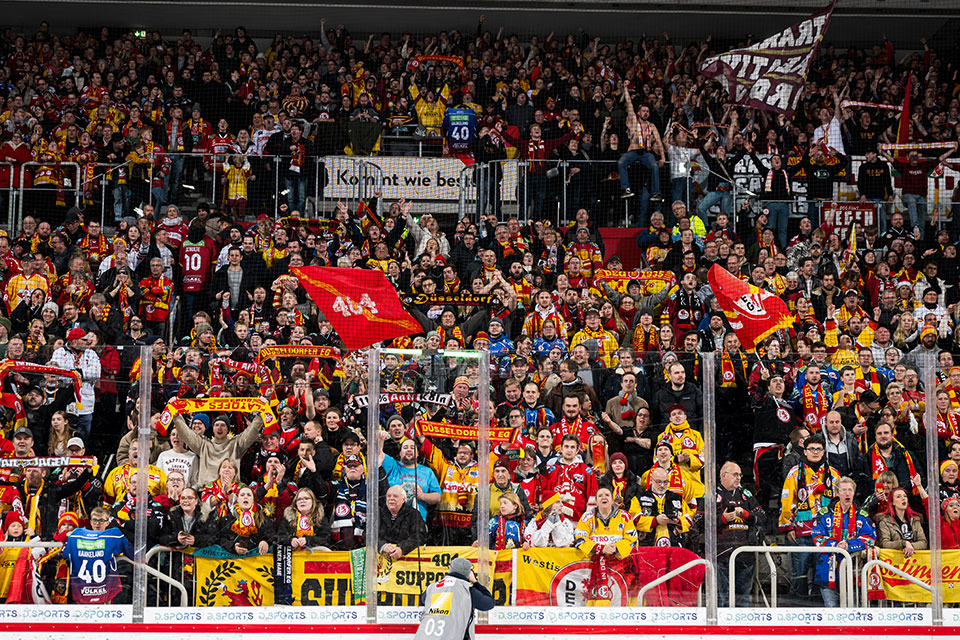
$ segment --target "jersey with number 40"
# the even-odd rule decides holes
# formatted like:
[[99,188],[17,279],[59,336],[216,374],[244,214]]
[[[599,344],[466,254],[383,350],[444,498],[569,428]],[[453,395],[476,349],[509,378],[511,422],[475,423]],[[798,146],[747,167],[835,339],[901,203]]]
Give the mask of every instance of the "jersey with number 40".
[[119,529],[110,529],[103,531],[95,531],[84,528],[75,529],[69,536],[62,553],[70,566],[70,581],[71,595],[74,602],[80,604],[95,604],[108,603],[121,592],[116,557],[121,554],[132,555],[132,546]]
[[451,151],[462,153],[470,151],[476,135],[477,119],[476,113],[471,109],[447,109],[444,119],[443,126],[448,145]]

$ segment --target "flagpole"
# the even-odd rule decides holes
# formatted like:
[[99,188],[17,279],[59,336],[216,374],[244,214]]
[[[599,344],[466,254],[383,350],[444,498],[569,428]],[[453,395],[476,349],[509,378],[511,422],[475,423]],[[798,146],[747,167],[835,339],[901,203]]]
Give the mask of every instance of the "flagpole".
[[377,624],[377,588],[379,536],[379,457],[380,447],[379,430],[380,416],[379,406],[380,384],[380,348],[378,343],[367,350],[368,389],[367,426],[366,492],[367,512],[366,528],[365,569],[364,575],[366,586],[365,593],[367,624]]

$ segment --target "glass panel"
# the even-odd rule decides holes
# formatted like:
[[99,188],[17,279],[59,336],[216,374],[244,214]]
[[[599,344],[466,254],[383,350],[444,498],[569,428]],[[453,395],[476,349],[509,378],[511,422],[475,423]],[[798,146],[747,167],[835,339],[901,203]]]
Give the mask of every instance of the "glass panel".
[[[127,348],[127,354],[103,341],[104,334],[68,325],[64,335],[44,324],[51,319],[43,314],[5,344],[5,358],[0,364],[0,398],[5,449],[0,472],[6,488],[0,497],[0,508],[4,537],[0,551],[9,567],[20,565],[26,572],[23,580],[4,579],[2,596],[7,604],[25,604],[132,605],[137,593],[136,584],[146,585],[144,577],[135,582],[132,562],[138,524],[160,515],[155,509],[144,518],[134,508],[139,486],[149,487],[149,494],[160,497],[167,489],[155,466],[150,466],[148,483],[138,483],[136,476],[140,445],[136,442],[139,406],[151,404],[151,386],[147,384],[145,399],[140,398],[137,387],[118,373],[120,359],[128,357],[132,365],[142,348]],[[143,548],[158,544],[159,528],[147,540]],[[31,553],[36,561],[36,578],[26,564]],[[77,309],[68,301],[63,305],[67,317]],[[151,415],[147,411],[143,425],[150,433]],[[121,615],[129,620],[130,606],[124,607]],[[141,502],[156,508],[153,498]]]
[[[839,286],[837,307],[812,306],[799,290],[796,272],[780,279],[773,257],[761,252],[748,281],[770,290],[782,287],[791,312],[796,313],[795,336],[779,331],[759,340],[754,353],[743,353],[747,346],[728,334],[719,357],[717,382],[718,522],[718,596],[721,607],[845,607],[898,606],[901,601],[924,602],[911,585],[876,565],[878,560],[897,566],[914,563],[929,564],[929,529],[926,522],[927,492],[923,480],[937,464],[936,436],[924,427],[935,422],[936,380],[950,368],[946,358],[938,364],[935,350],[903,357],[903,341],[895,344],[888,324],[879,324],[863,311],[869,304],[849,271],[837,282],[829,270],[820,276],[825,287]],[[767,519],[763,527],[737,510],[736,481],[753,492]],[[728,314],[729,321],[738,323],[737,335],[743,338],[769,333],[769,325]],[[904,546],[922,549],[908,562],[895,550]],[[752,408],[751,424],[744,425],[745,412],[734,413],[738,401]],[[730,611],[720,611],[720,623],[737,619]],[[767,310],[776,316],[771,298],[759,298]],[[749,428],[752,452],[742,447]],[[730,561],[735,554],[736,578],[730,576]],[[860,572],[868,562],[874,567],[865,577]],[[936,489],[936,477],[926,487]],[[764,544],[769,550],[750,549]],[[770,581],[776,571],[777,585]]]
[[[488,371],[484,371],[486,353],[459,350],[452,336],[445,351],[429,350],[436,337],[429,335],[426,350],[381,350],[376,392],[369,395],[379,403],[377,423],[368,425],[367,441],[376,439],[381,464],[379,526],[375,546],[377,603],[386,607],[419,606],[424,589],[447,574],[449,563],[456,557],[468,558],[477,576],[505,603],[508,589],[502,575],[494,576],[488,565],[498,550],[522,546],[524,528],[530,509],[519,485],[501,477],[500,489],[491,490],[489,480],[492,469],[496,477],[518,463],[519,447],[510,448],[510,441],[500,437],[505,431],[499,421],[490,421],[498,427],[486,436],[491,414]],[[382,610],[377,614],[384,620],[395,614]]]

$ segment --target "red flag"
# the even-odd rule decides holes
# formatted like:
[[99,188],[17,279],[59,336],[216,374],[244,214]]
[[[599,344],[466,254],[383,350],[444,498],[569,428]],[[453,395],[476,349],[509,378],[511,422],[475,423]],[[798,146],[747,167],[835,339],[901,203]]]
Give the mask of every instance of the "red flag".
[[[912,73],[908,75],[903,104],[898,124],[896,144],[908,144],[910,141],[910,129],[911,111],[910,102],[912,87]],[[894,157],[898,157],[903,154],[899,149],[894,152]]]
[[380,341],[422,332],[420,324],[404,310],[397,293],[382,271],[364,269],[308,266],[292,268],[292,272],[297,276],[310,297],[333,326],[348,351],[353,351]]
[[31,593],[32,581],[33,577],[31,552],[31,548],[21,548],[18,553],[15,565],[12,572],[8,595],[6,601],[7,604],[34,604]]
[[776,331],[792,326],[794,319],[785,302],[773,293],[759,288],[741,280],[716,263],[708,272],[708,278],[711,288],[735,333],[747,349],[755,349],[757,344]]

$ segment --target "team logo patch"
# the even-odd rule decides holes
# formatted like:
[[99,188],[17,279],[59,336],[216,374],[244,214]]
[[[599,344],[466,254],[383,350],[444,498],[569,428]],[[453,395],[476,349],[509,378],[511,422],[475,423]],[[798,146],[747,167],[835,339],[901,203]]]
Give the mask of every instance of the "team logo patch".
[[[578,561],[567,565],[559,570],[551,582],[550,587],[551,606],[563,606],[570,607],[586,605],[589,600],[590,580],[593,565],[592,561]],[[622,575],[608,566],[608,583],[605,594],[601,588],[600,598],[611,600],[612,606],[629,606],[626,580]]]
[[779,408],[777,411],[777,415],[779,420],[785,423],[790,421],[790,416],[787,410],[783,408]]

